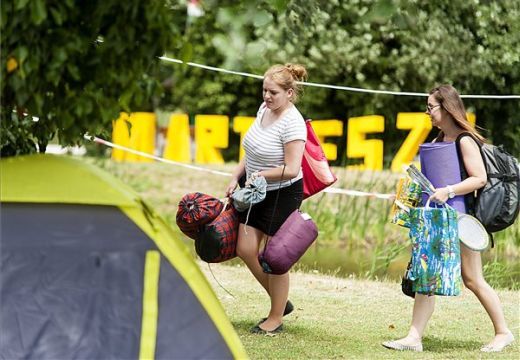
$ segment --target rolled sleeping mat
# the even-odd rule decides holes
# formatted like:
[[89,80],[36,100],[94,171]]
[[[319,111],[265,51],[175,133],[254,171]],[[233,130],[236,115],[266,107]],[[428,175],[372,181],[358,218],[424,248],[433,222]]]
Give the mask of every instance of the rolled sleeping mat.
[[[460,166],[459,159],[457,153],[456,144],[453,142],[441,142],[437,143],[426,143],[421,145],[419,151],[421,167],[421,172],[428,178],[435,188],[439,188],[458,183],[461,181]],[[448,204],[460,212],[466,213],[465,203],[463,194],[447,201]],[[429,196],[425,194],[423,197],[423,203],[425,203]]]

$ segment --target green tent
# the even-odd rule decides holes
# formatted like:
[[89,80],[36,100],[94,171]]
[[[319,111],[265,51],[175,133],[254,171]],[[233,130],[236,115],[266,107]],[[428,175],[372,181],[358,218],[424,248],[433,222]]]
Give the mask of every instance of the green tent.
[[209,359],[246,358],[246,352],[214,293],[184,244],[176,238],[170,227],[130,188],[109,174],[96,167],[70,157],[47,155],[33,155],[0,159],[1,201],[1,215],[0,340],[0,359],[25,358],[70,359],[74,358]]

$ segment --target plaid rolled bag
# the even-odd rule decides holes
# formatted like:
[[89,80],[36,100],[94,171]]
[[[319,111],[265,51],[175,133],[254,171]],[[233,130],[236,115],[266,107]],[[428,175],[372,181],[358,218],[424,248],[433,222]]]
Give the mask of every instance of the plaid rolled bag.
[[430,208],[428,202],[425,207],[413,208],[410,212],[410,238],[412,242],[412,263],[407,278],[413,281],[413,291],[420,294],[431,295],[455,296],[460,294],[461,288],[461,271],[460,246],[458,235],[457,213],[455,209],[443,207],[439,208]]
[[176,216],[176,222],[180,230],[186,235],[192,239],[197,239],[201,226],[206,224],[212,221],[223,211],[224,205],[219,199],[199,192],[192,193],[189,193],[183,196],[178,205],[178,210]]
[[209,263],[219,263],[236,257],[236,247],[238,235],[239,221],[239,216],[238,212],[233,206],[229,205],[226,210],[222,211],[213,221],[201,227],[200,231],[195,241],[195,248],[196,252],[201,259]]

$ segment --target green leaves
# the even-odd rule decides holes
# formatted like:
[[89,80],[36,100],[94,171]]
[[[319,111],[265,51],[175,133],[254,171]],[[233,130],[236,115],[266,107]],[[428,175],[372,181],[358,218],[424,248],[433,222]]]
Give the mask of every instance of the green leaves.
[[397,7],[394,1],[390,0],[379,0],[374,4],[373,4],[369,12],[366,14],[365,19],[370,22],[373,22],[381,24],[385,23],[391,19],[395,15],[397,11]]
[[[0,94],[1,98],[0,125],[3,134],[1,146],[8,146],[4,139],[29,152],[37,141],[45,141],[45,132],[57,131],[63,146],[81,141],[82,133],[109,129],[120,111],[152,110],[157,106],[190,114],[205,113],[253,115],[261,99],[261,85],[258,80],[214,73],[185,66],[162,63],[155,58],[169,52],[175,58],[261,75],[272,63],[301,62],[309,71],[309,81],[365,88],[425,92],[438,83],[451,82],[463,94],[520,94],[520,6],[515,2],[484,2],[456,0],[413,0],[290,1],[272,0],[245,2],[208,0],[203,2],[205,15],[188,20],[185,3],[174,0],[81,2],[50,0],[19,0],[1,7]],[[352,93],[329,89],[307,88],[299,106],[306,116],[318,119],[341,119],[373,113],[382,114],[387,120],[385,133],[375,137],[384,138],[388,160],[402,140],[404,134],[394,129],[397,112],[423,110],[425,99]],[[477,113],[477,124],[490,130],[489,136],[512,152],[520,153],[518,100],[467,100],[466,106]],[[31,121],[14,124],[11,116],[14,108],[41,119],[37,133]],[[16,69],[7,72],[8,58],[16,60]]]
[[7,121],[2,121],[1,127],[0,148],[0,156],[4,157],[35,152],[36,150],[36,145],[31,135],[33,123],[32,119],[30,117],[12,112],[5,120]]
[[188,62],[192,60],[193,56],[193,46],[191,45],[192,44],[187,42],[183,44],[183,45],[180,52],[180,60],[182,60],[184,62]]
[[[302,1],[286,1],[266,0],[247,7],[245,2],[205,1],[205,15],[192,24],[185,40],[193,45],[193,61],[215,66],[261,74],[273,63],[300,62],[307,67],[312,82],[385,90],[423,92],[440,83],[450,82],[463,94],[520,94],[520,11],[517,2],[484,2],[456,0],[440,0],[433,2],[425,0],[406,1],[402,0]],[[162,101],[162,106],[171,109],[180,109],[190,114],[212,113],[253,115],[261,99],[260,82],[229,75],[219,75],[205,71],[188,69],[183,73],[178,65],[170,65],[161,73],[176,84]],[[375,113],[386,117],[386,133],[373,136],[385,140],[386,162],[390,161],[403,139],[404,133],[394,128],[398,112],[423,111],[425,98],[351,93],[337,90],[306,88],[299,107],[305,115],[317,119],[339,119]],[[487,134],[495,143],[504,143],[511,152],[520,153],[520,141],[516,135],[520,132],[520,123],[518,114],[519,100],[477,100],[465,99],[465,105],[477,114],[477,124],[491,131]],[[218,97],[214,91],[215,87],[221,89]]]
[[44,0],[33,0],[31,6],[31,18],[35,25],[39,25],[45,20],[47,16],[47,12],[45,2]]
[[267,3],[273,8],[276,13],[283,13],[286,9],[287,5],[287,1],[285,0],[267,0]]
[[31,0],[19,0],[15,2],[15,8],[16,10],[20,10],[24,8],[28,3]]
[[253,25],[256,27],[260,27],[265,26],[270,23],[273,19],[273,15],[268,12],[264,10],[260,10],[255,12],[253,18]]
[[[164,1],[156,0],[145,2],[134,0],[125,1],[107,0],[100,2],[82,2],[50,0],[21,1],[2,7],[0,67],[2,78],[0,82],[1,94],[0,126],[2,133],[1,151],[12,154],[34,151],[36,142],[43,147],[57,130],[61,145],[69,145],[81,142],[84,132],[99,133],[99,129],[111,129],[112,122],[121,111],[152,110],[161,89],[155,74],[160,63],[156,57],[177,46],[180,40],[177,22],[178,13],[166,7]],[[18,67],[7,74],[6,66],[9,56],[16,60]],[[39,122],[26,121],[21,113],[26,113],[29,120],[34,116],[41,118]],[[13,121],[11,111],[19,108],[18,121]]]

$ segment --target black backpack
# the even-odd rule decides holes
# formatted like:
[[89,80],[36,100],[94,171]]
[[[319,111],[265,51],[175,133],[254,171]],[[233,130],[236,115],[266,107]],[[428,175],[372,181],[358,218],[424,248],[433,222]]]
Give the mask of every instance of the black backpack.
[[520,208],[520,169],[517,159],[505,151],[502,146],[496,146],[489,144],[482,144],[469,133],[462,133],[457,139],[457,145],[459,145],[460,139],[464,136],[471,136],[479,145],[481,154],[486,168],[487,176],[487,182],[485,186],[478,190],[473,205],[474,215],[479,220],[489,233],[496,232],[504,229],[513,224],[518,215]]

